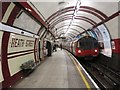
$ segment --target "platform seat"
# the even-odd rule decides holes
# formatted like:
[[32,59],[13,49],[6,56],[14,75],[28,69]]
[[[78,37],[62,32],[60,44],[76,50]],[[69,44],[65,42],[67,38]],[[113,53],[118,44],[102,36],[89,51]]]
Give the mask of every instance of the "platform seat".
[[20,67],[22,70],[24,75],[26,76],[30,74],[36,67],[36,65],[34,61],[32,60],[30,60],[26,62],[21,65]]

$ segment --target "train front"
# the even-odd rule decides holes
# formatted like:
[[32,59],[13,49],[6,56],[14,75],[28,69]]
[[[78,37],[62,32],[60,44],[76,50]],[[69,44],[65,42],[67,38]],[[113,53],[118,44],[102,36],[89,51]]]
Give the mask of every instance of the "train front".
[[97,40],[91,37],[86,37],[84,38],[83,38],[79,40],[78,39],[77,45],[78,43],[76,50],[76,56],[86,58],[90,58],[97,57],[99,54],[99,46]]

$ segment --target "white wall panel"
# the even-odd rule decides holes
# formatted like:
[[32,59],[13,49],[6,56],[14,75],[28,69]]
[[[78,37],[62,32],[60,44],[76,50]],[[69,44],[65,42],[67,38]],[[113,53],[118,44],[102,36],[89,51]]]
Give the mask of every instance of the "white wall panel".
[[2,66],[1,61],[2,63],[1,56],[1,48],[2,40],[3,32],[0,31],[0,81],[1,83],[4,79],[3,80],[2,70]]
[[41,25],[40,25],[29,16],[25,13],[23,12],[19,15],[20,16],[16,18],[14,22],[13,26],[16,26],[23,29],[33,33],[37,34],[38,30],[40,29]]
[[[17,34],[14,34],[13,33],[10,35],[10,39],[9,39],[9,45],[8,45],[8,66],[9,66],[10,73],[12,77],[12,75],[16,74],[18,72],[21,70],[20,67],[25,62],[30,60],[34,60],[34,41],[36,40],[34,38],[26,37],[25,36],[17,35]],[[30,54],[26,54],[26,53],[30,53]],[[30,53],[31,51],[32,53]],[[12,57],[12,58],[9,58]],[[30,50],[30,51],[29,50]]]
[[118,37],[118,23],[119,25],[118,21],[118,17],[115,18],[105,23],[109,31],[112,38],[113,39],[119,38]]
[[82,5],[84,6],[88,6],[92,7],[101,11],[107,15],[109,16],[118,11],[118,2],[115,2],[116,1],[114,0],[113,0],[114,2],[106,1],[107,0],[103,1],[98,1],[98,2],[95,0],[94,1],[92,0],[93,1],[89,0],[90,1],[86,0],[89,2],[84,2],[85,0],[84,1],[82,0],[83,1]]

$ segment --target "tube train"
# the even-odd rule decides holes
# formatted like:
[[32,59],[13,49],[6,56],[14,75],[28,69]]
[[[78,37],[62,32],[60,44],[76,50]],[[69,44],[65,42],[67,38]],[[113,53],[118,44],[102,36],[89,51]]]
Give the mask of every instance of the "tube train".
[[65,47],[64,48],[71,52],[73,54],[77,57],[87,59],[92,59],[93,57],[97,57],[98,56],[100,51],[99,47],[99,43],[98,42],[95,38],[89,36],[85,36],[81,38],[71,42],[67,43]]

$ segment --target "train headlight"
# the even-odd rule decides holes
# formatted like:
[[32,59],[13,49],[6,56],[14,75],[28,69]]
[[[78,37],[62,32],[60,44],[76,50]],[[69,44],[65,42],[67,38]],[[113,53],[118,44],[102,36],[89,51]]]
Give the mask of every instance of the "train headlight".
[[81,50],[78,50],[78,53],[81,53]]
[[93,50],[96,52],[97,52],[97,49]]

